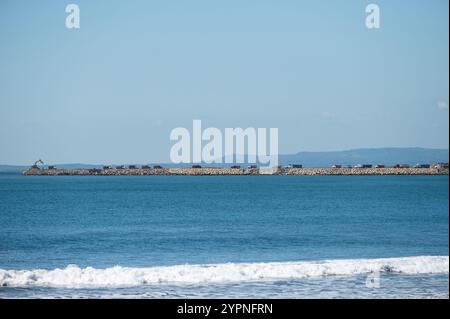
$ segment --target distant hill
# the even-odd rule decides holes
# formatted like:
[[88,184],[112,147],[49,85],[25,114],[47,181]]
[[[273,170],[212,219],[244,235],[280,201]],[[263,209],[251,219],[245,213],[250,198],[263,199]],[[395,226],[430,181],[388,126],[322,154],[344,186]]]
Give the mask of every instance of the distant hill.
[[0,173],[14,173],[21,172],[27,168],[26,166],[22,166],[8,165],[0,165]]
[[[279,155],[279,165],[297,164],[301,164],[305,167],[328,167],[337,164],[345,165],[368,164],[383,164],[389,166],[397,164],[405,164],[414,165],[418,163],[425,164],[430,164],[434,162],[449,162],[449,150],[443,149],[411,148],[374,148],[372,149],[357,149],[342,151],[318,152],[300,152],[296,154],[284,155]],[[55,164],[56,168],[69,169],[84,169],[101,168],[101,165],[81,164]],[[0,172],[5,173],[23,172],[27,167],[26,166],[0,165]],[[178,165],[170,163],[160,165],[167,167],[189,167],[189,164],[182,164]],[[230,166],[234,164],[202,164],[206,166]]]

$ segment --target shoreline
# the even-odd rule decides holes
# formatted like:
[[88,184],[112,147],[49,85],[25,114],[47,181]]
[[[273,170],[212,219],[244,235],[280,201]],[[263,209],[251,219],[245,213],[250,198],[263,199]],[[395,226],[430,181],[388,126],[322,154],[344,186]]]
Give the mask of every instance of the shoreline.
[[444,169],[432,168],[272,168],[265,169],[255,168],[211,168],[205,167],[203,168],[134,168],[112,169],[48,169],[30,168],[21,173],[25,176],[123,176],[138,176],[161,175],[195,176],[228,175],[256,175],[311,176],[326,176],[377,175],[381,176],[388,175],[449,175],[448,168]]

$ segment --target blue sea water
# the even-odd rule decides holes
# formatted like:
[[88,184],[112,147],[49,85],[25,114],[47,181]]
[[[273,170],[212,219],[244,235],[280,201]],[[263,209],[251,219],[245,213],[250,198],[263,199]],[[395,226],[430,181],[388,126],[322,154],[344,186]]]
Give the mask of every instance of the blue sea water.
[[[140,297],[149,298],[182,297],[314,297],[448,298],[449,278],[448,272],[449,238],[449,176],[108,176],[23,176],[15,174],[0,174],[0,285],[0,298],[27,297]],[[380,286],[372,289],[365,284],[367,275],[374,271],[373,260],[382,258]],[[417,257],[406,261],[400,257]]]

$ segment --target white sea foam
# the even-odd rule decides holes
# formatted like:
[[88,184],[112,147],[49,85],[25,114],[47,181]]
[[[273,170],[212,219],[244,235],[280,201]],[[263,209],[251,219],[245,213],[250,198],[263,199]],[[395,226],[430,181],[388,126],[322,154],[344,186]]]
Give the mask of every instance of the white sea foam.
[[75,265],[70,265],[62,269],[8,270],[0,269],[0,286],[7,287],[49,287],[72,288],[91,288],[128,287],[160,283],[191,284],[254,281],[267,281],[297,279],[326,276],[348,276],[376,272],[388,272],[406,274],[432,274],[449,272],[449,256],[420,256],[415,257],[372,259],[332,260],[305,262],[236,263],[193,265],[183,265],[141,268],[134,268],[117,266],[103,269],[96,269],[91,267],[81,268]]

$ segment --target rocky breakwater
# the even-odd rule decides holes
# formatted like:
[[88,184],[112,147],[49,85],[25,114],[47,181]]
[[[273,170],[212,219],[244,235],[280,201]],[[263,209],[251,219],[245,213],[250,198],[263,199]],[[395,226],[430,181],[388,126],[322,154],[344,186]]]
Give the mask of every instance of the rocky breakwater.
[[136,168],[132,169],[128,168],[118,169],[44,169],[30,168],[23,172],[22,174],[26,176],[35,175],[47,175],[51,176],[70,175],[78,175],[121,176],[132,176],[155,175],[178,175],[193,176],[198,175],[202,176],[211,175],[259,175],[259,168],[211,168],[205,167],[203,168]]
[[[138,168],[106,169],[41,169],[32,167],[23,172],[23,175],[47,175],[51,176],[66,175],[78,176],[76,175],[126,176],[163,175],[198,176],[217,175],[267,175],[267,170],[256,168],[210,168],[206,167],[200,168]],[[448,169],[426,168],[290,168],[287,167],[283,168],[275,168],[270,170],[270,174],[279,175],[311,176],[318,175],[418,175],[448,175]]]
[[304,176],[323,175],[448,175],[448,169],[441,170],[433,168],[287,168],[279,170],[279,175],[300,175]]

